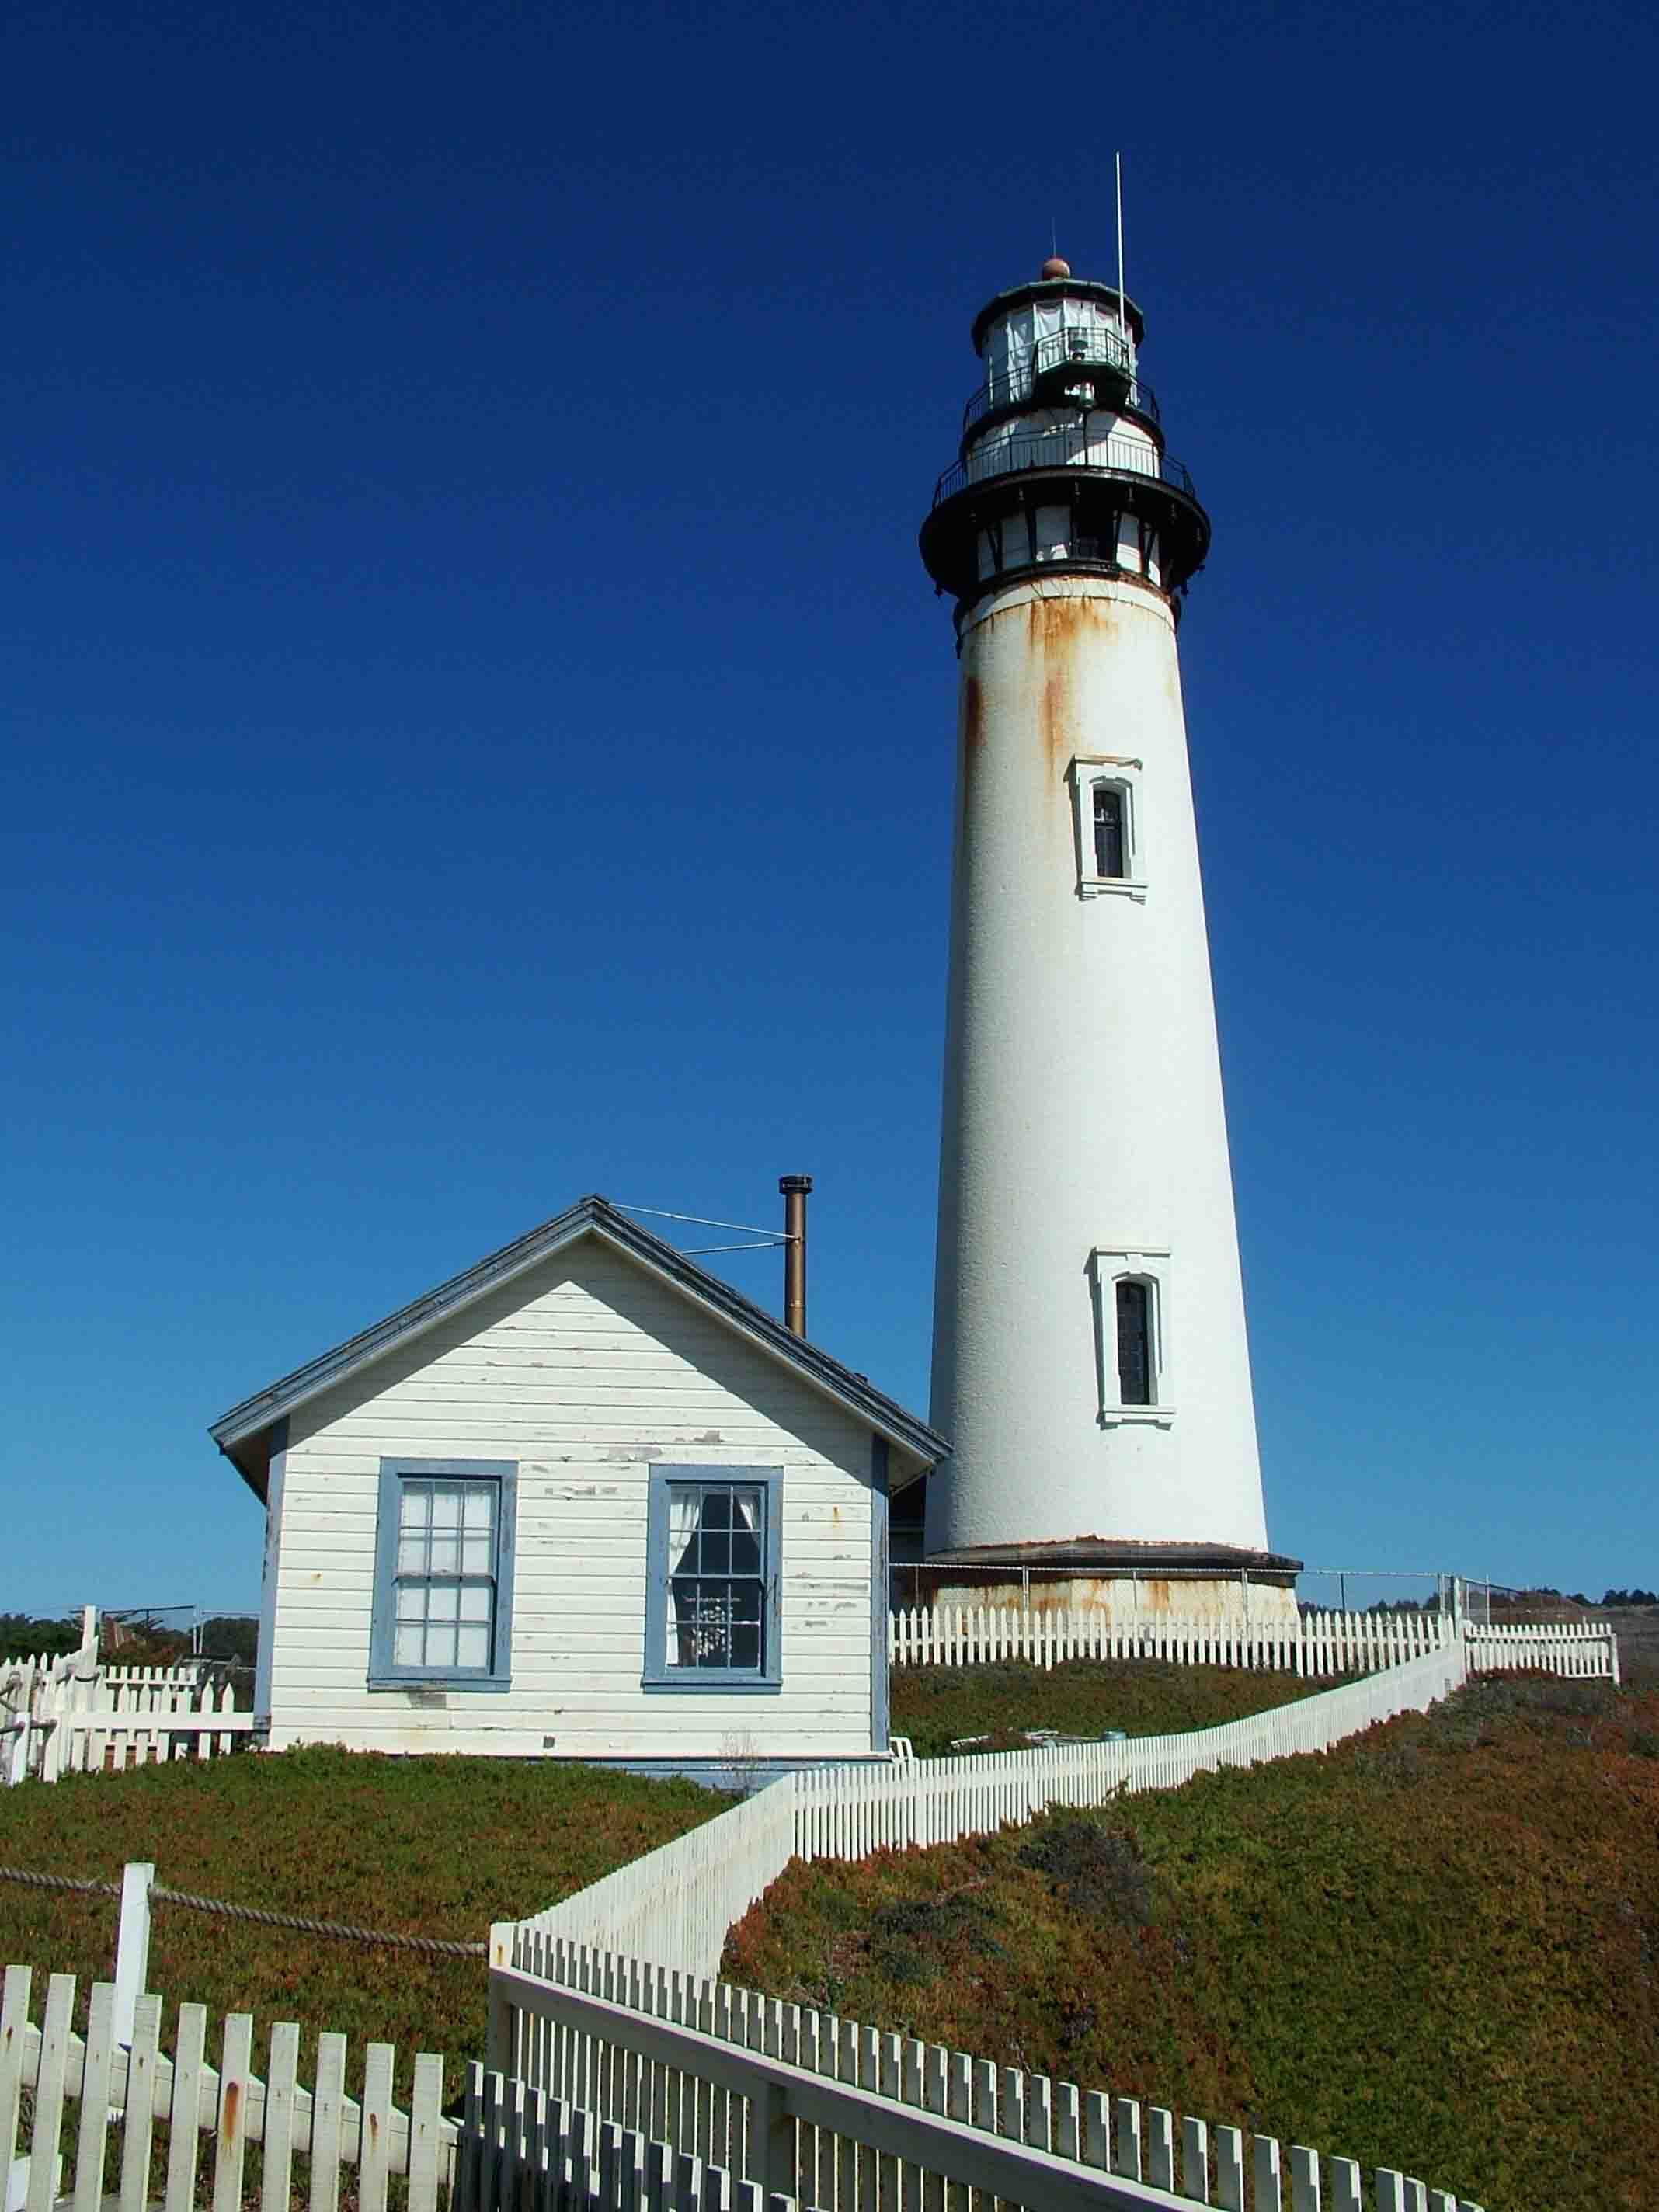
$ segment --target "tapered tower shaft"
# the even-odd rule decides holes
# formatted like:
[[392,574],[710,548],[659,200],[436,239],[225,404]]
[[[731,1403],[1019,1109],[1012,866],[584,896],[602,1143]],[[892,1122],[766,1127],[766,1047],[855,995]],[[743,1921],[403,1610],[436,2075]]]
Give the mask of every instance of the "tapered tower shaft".
[[921,540],[930,573],[956,599],[960,672],[950,974],[938,1238],[932,1419],[955,1447],[929,1485],[928,1554],[1100,1540],[1128,1556],[1177,1547],[1261,1557],[1266,1538],[1218,1054],[1176,642],[1177,595],[1208,548],[1208,522],[1183,470],[1166,458],[1155,400],[1138,374],[1141,319],[1133,304],[1051,262],[1037,283],[998,296],[975,321],[984,376],[966,411],[961,457],[941,483]]

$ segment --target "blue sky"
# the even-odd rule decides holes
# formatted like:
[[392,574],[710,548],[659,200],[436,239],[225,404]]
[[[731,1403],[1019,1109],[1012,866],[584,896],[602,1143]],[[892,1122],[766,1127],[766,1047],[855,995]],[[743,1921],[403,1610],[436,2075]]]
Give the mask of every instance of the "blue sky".
[[[1058,243],[1079,273],[1111,273],[1111,150],[1125,149],[1129,287],[1148,314],[1146,367],[1216,528],[1182,632],[1272,1539],[1316,1563],[1453,1569],[1574,1588],[1659,1581],[1655,1487],[1654,612],[1656,19],[1645,7],[1249,7],[992,17],[933,8],[460,8],[14,7],[0,40],[9,203],[0,414],[0,808],[8,1382],[0,1607],[258,1601],[258,1511],[204,1433],[224,1407],[586,1192],[769,1224],[781,1171],[813,1173],[812,1334],[925,1411],[955,693],[950,623],[916,560],[914,536],[972,381],[971,313]],[[775,1253],[725,1261],[741,1287],[776,1300]]]

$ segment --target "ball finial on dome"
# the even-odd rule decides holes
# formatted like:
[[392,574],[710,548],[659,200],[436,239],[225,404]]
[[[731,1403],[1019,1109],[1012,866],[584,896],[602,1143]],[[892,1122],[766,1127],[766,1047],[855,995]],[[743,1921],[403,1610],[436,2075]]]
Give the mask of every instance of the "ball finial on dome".
[[1040,272],[1041,277],[1045,280],[1053,280],[1068,277],[1072,273],[1069,264],[1057,254],[1044,261]]

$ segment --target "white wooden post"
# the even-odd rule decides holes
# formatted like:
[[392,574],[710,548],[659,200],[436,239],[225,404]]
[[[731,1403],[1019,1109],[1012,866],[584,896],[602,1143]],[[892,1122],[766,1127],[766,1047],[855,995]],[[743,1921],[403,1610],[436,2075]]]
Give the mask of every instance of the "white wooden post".
[[515,2076],[519,2070],[514,2030],[514,2009],[503,1987],[496,1981],[496,1970],[510,1968],[514,1965],[516,1923],[500,1922],[490,1924],[489,1955],[489,1972],[487,2000],[485,2065],[489,2071]]
[[153,1863],[128,1863],[124,1869],[114,1976],[115,1996],[113,2021],[114,2041],[124,2048],[131,2045],[136,2007],[148,1978],[150,1927],[150,1892],[156,1871]]

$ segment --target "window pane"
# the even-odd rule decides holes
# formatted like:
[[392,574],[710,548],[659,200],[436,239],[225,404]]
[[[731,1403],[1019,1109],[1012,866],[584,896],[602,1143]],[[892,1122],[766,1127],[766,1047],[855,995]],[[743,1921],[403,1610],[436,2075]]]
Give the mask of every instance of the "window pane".
[[1151,1405],[1150,1286],[1146,1282],[1126,1279],[1116,1285],[1116,1322],[1120,1402],[1124,1405]]
[[732,1569],[734,1573],[759,1576],[763,1570],[764,1508],[763,1494],[757,1489],[747,1486],[733,1492]]
[[668,1583],[664,1662],[667,1668],[758,1670],[763,1662],[766,1494],[760,1486],[711,1481],[706,1484],[675,1483],[670,1488],[666,1570]]
[[1124,873],[1122,793],[1115,788],[1103,783],[1093,787],[1093,813],[1096,876],[1103,878],[1121,878]]
[[400,1483],[392,1662],[398,1667],[436,1673],[460,1667],[474,1671],[489,1668],[494,1651],[496,1552],[501,1486],[493,1480],[409,1476]]

